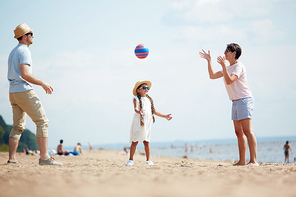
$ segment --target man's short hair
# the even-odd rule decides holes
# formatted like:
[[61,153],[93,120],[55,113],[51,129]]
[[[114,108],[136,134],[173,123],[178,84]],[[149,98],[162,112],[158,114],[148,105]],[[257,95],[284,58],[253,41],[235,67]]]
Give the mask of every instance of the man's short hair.
[[24,36],[22,36],[16,39],[19,41],[23,39],[21,38]]

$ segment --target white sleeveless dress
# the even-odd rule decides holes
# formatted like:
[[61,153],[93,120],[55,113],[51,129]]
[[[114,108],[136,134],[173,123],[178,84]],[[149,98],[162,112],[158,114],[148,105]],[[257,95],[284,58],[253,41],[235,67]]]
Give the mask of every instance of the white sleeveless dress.
[[[144,126],[141,126],[140,123],[140,114],[136,113],[134,115],[133,120],[131,125],[130,134],[130,143],[135,142],[141,142],[145,141],[150,142],[151,128],[153,121],[151,107],[151,103],[149,99],[146,97],[141,97],[142,103],[142,113],[146,115],[143,116]],[[132,99],[136,99],[138,103],[138,110],[140,110],[140,105],[138,97],[134,96],[135,97]]]

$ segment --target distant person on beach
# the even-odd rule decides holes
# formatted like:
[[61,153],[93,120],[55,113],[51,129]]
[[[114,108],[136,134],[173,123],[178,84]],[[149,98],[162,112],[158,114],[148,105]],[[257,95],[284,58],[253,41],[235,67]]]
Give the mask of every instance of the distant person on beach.
[[28,148],[25,150],[26,155],[34,155],[38,152],[34,151],[33,151]]
[[[232,43],[228,44],[224,53],[225,56],[218,56],[217,61],[222,67],[222,71],[214,72],[212,67],[212,63],[211,58],[210,51],[206,52],[203,50],[199,53],[201,58],[207,59],[208,65],[208,71],[210,79],[217,79],[223,77],[226,89],[230,99],[232,102],[232,118],[236,135],[238,140],[239,156],[239,161],[233,165],[246,165],[246,157],[247,144],[245,136],[247,137],[250,153],[250,160],[247,165],[253,165],[258,166],[257,159],[257,141],[255,136],[253,132],[252,123],[252,114],[254,106],[254,99],[250,90],[247,83],[247,79],[245,66],[240,62],[238,60],[242,52],[241,48],[238,44]],[[225,60],[229,62],[230,66],[226,66]]]
[[185,144],[185,152],[188,152],[188,146],[189,145]]
[[79,142],[75,147],[73,152],[69,152],[72,154],[78,156],[79,155],[83,155],[82,150],[82,146]]
[[63,151],[63,141],[61,138],[60,143],[57,148],[57,154],[60,155],[67,155],[70,153],[67,151]]
[[120,151],[116,154],[121,155],[127,155],[129,153],[130,149],[130,147],[125,146],[123,149],[123,151]]
[[126,154],[128,154],[130,150],[130,147],[125,146],[124,149],[123,149]]
[[73,156],[73,155],[76,156],[83,155],[82,150],[82,146],[79,142],[75,147],[73,151],[68,152],[68,154],[66,155]]
[[284,149],[285,157],[285,162],[288,163],[289,163],[289,152],[290,150],[292,154],[292,151],[289,141],[286,141],[286,143],[283,148]]
[[93,148],[91,143],[89,142],[88,141],[89,147],[90,152]]
[[152,161],[150,161],[150,143],[151,126],[155,121],[154,114],[160,117],[165,118],[168,120],[172,120],[171,114],[165,115],[159,112],[155,109],[153,100],[148,94],[149,90],[152,85],[150,81],[138,81],[135,85],[133,89],[133,96],[134,94],[133,103],[135,113],[133,120],[130,131],[130,141],[131,145],[130,150],[130,156],[129,160],[126,165],[130,166],[134,165],[133,158],[137,145],[139,141],[143,143],[145,147],[146,159],[147,159],[146,164],[150,165],[154,165]]
[[33,30],[25,22],[14,29],[15,38],[18,40],[18,45],[13,49],[9,55],[8,62],[8,73],[7,77],[9,81],[9,99],[12,107],[13,119],[13,125],[9,137],[9,159],[6,163],[19,163],[16,157],[16,153],[20,138],[25,128],[26,118],[26,113],[36,125],[36,136],[40,151],[39,165],[62,165],[62,163],[55,161],[55,159],[49,156],[47,142],[48,144],[48,129],[49,121],[46,116],[42,104],[33,89],[33,84],[41,86],[45,90],[46,94],[51,94],[53,90],[52,86],[37,78],[32,73],[32,68],[33,66],[31,56],[31,52],[29,51],[29,47],[33,42]]

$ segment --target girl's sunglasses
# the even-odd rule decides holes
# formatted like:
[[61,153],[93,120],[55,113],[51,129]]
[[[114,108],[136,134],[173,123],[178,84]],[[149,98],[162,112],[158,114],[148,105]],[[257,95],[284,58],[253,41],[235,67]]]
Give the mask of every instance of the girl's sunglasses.
[[138,88],[141,89],[143,88],[145,90],[149,90],[149,87],[148,86],[145,86]]

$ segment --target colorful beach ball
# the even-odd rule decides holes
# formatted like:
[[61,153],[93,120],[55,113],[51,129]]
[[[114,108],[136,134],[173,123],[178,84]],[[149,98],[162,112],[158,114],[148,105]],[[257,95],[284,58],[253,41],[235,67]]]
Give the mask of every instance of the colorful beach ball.
[[140,44],[136,46],[135,51],[135,55],[140,59],[144,59],[148,56],[149,52],[149,51],[146,45],[142,44]]

